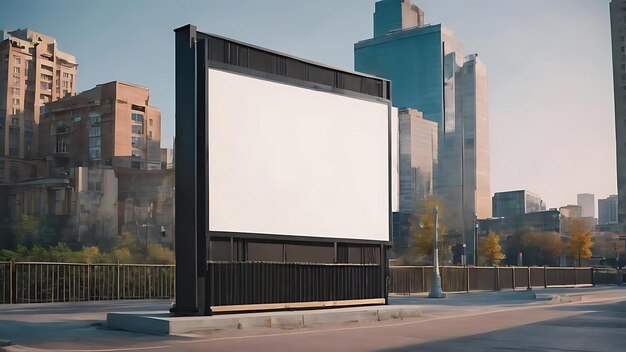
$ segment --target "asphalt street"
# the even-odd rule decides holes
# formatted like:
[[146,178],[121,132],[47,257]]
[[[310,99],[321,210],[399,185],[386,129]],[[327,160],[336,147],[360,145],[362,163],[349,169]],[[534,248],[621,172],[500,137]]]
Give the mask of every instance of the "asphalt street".
[[[423,317],[372,323],[352,323],[290,330],[265,328],[215,331],[183,336],[155,336],[107,329],[103,324],[109,311],[166,310],[170,303],[165,301],[143,301],[93,302],[0,306],[0,339],[10,339],[14,345],[4,348],[8,351],[26,351],[30,349],[68,351],[332,351],[479,351],[492,350],[531,351],[620,351],[626,349],[626,288],[599,288],[590,289],[534,289],[540,299],[529,299],[527,292],[489,292],[449,295],[447,299],[434,300],[419,296],[393,296],[389,303],[419,305],[424,311]],[[548,299],[551,295],[563,293],[583,295],[582,301],[556,305]]]

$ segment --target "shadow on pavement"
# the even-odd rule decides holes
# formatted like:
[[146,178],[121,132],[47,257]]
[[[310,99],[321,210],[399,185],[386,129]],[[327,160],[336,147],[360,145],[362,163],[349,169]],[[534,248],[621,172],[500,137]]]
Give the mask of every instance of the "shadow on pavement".
[[577,305],[554,307],[558,309],[576,311],[591,311],[586,313],[565,318],[552,319],[486,333],[394,348],[381,350],[387,352],[414,351],[474,351],[497,350],[531,351],[619,351],[624,349],[626,342],[626,301],[617,303],[596,305]]

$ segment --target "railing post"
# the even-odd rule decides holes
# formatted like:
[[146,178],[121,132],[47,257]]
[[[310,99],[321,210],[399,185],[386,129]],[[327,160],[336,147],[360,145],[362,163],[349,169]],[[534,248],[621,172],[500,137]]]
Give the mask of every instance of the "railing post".
[[545,264],[544,267],[544,288],[547,288],[548,286],[547,270],[547,266]]
[[422,291],[420,292],[425,292],[425,276],[424,272],[425,268],[423,265],[421,268],[421,287]]
[[87,265],[87,301],[90,301],[91,299],[91,265],[89,262]]
[[531,284],[531,268],[529,265],[527,268],[527,279],[528,277],[527,286],[527,290],[531,290],[532,289]]
[[[125,273],[123,269],[122,264],[118,262],[117,269],[118,278],[117,279],[117,299],[120,300],[121,298],[120,294],[121,290],[121,284],[123,285],[125,281],[125,280],[121,278],[120,271],[122,275],[123,274]],[[120,285],[120,281],[121,279],[121,283]]]
[[495,286],[495,291],[500,291],[500,277],[499,268],[498,266],[494,266],[494,270]]
[[466,265],[466,292],[469,293],[470,291],[470,272],[469,267],[470,266]]
[[578,285],[577,284],[577,271],[575,267],[573,268],[574,272],[574,286]]
[[14,266],[13,261],[10,261],[9,276],[10,280],[9,281],[9,303],[12,304],[13,304],[13,288],[14,270]]
[[590,268],[591,274],[591,282],[592,286],[596,286],[595,285],[594,270],[593,267]]
[[515,292],[516,288],[515,272],[515,270],[516,272],[515,267],[510,268],[512,269],[512,290],[514,290]]

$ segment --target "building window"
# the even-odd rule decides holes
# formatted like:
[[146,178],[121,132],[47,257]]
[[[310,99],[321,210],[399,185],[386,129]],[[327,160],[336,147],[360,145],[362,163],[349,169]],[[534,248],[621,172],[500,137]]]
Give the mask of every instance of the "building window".
[[14,57],[14,64],[16,65],[20,65],[21,63],[21,59],[19,57],[15,56]]
[[43,65],[41,67],[42,69],[47,71],[49,72],[53,72],[53,68],[51,66]]
[[72,119],[74,123],[79,123],[81,121],[81,117],[79,114],[78,116],[74,116]]
[[14,84],[20,84],[20,78],[21,77],[17,76],[12,77],[14,78],[13,80]]
[[14,73],[16,74],[20,74],[21,70],[20,72],[21,68],[19,67],[14,67]]
[[136,113],[132,113],[131,116],[132,121],[139,122],[143,122],[143,115],[141,114]]
[[11,124],[15,126],[18,126],[19,124],[19,118],[15,117],[12,117],[11,120]]
[[12,94],[15,95],[20,95],[20,89],[18,88],[12,88]]
[[13,107],[12,110],[12,115],[19,115],[21,110],[20,109],[20,108]]
[[19,105],[20,103],[20,99],[16,98],[12,98],[12,104],[15,105]]
[[53,77],[50,75],[45,74],[41,74],[40,76],[42,80],[47,80],[52,81]]
[[51,90],[52,88],[52,83],[50,82],[40,82],[40,85],[41,89],[47,90]]
[[131,141],[132,145],[137,147],[139,148],[143,147],[143,140],[141,137],[133,136],[132,138],[131,136]]
[[93,137],[100,136],[101,134],[101,126],[97,125],[95,126],[91,126],[89,130],[89,137]]
[[68,88],[69,86],[68,81],[62,81],[62,87],[64,88]]
[[152,140],[152,131],[148,131],[148,139],[151,140]]
[[56,152],[59,153],[67,153],[70,151],[69,148],[70,138],[69,134],[58,134],[57,137],[57,141]]
[[90,112],[89,115],[89,124],[91,125],[95,125],[101,123],[101,117],[98,113]]
[[139,125],[132,125],[131,128],[131,132],[134,134],[139,134],[139,135],[143,134],[143,126]]

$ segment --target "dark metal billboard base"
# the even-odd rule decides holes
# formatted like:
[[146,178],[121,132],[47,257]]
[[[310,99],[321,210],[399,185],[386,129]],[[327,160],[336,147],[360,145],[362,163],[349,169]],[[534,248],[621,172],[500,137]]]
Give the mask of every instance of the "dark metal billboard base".
[[197,316],[209,316],[213,315],[211,309],[206,310],[205,312],[201,312],[200,310],[196,309],[190,309],[178,308],[175,306],[169,309],[169,311],[171,316],[176,317]]

